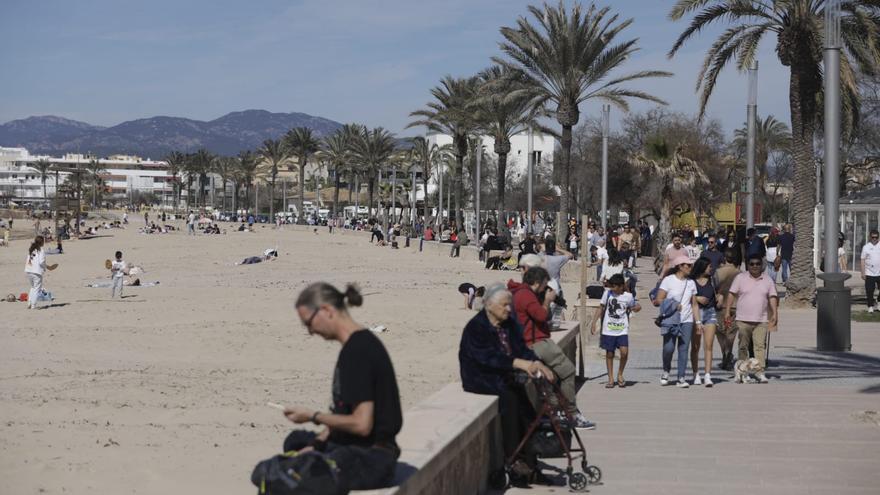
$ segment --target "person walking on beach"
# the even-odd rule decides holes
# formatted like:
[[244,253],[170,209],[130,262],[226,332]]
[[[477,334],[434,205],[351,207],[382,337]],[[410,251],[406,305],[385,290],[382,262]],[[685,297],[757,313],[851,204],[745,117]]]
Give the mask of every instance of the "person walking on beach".
[[692,270],[692,262],[686,253],[670,261],[671,267],[661,282],[653,305],[660,307],[661,333],[663,340],[663,371],[659,384],[668,385],[672,356],[677,347],[677,387],[686,389],[689,385],[685,378],[689,350],[694,325],[701,317],[698,312],[696,285],[689,277]]
[[880,289],[880,241],[880,234],[876,228],[869,233],[869,242],[865,244],[862,248],[860,257],[861,261],[861,276],[865,283],[865,288],[867,303],[867,309],[868,313],[872,313],[877,310],[874,296],[875,290]]
[[144,213],[144,218],[145,226],[149,227],[149,213],[150,212],[146,211]]
[[[620,361],[618,369],[616,383],[618,387],[623,388],[627,386],[624,376],[624,371],[628,357],[628,333],[630,322],[629,316],[631,312],[637,312],[642,309],[631,292],[625,292],[625,281],[622,274],[615,274],[608,279],[608,289],[604,292],[600,306],[595,309],[594,321],[601,321],[601,335],[599,347],[606,351],[606,364],[608,380],[605,388],[613,388],[615,384],[613,365],[616,350],[620,350]],[[595,336],[595,325],[590,331]]]
[[283,414],[294,424],[310,423],[324,427],[319,433],[303,430],[294,430],[286,439],[283,446],[284,452],[299,451],[310,448],[321,452],[334,461],[339,469],[340,489],[345,491],[374,489],[388,486],[393,480],[400,449],[396,443],[396,435],[400,432],[403,422],[399,391],[393,364],[387,351],[377,336],[352,318],[348,308],[361,306],[363,298],[358,289],[350,284],[343,292],[324,282],[318,282],[310,285],[300,293],[295,305],[299,317],[308,334],[335,341],[341,345],[332,380],[332,405],[329,412],[316,410],[301,406],[287,406]]
[[726,324],[732,319],[731,307],[736,302],[736,319],[739,335],[739,360],[749,359],[749,346],[753,346],[754,356],[758,362],[754,373],[760,384],[769,382],[764,373],[766,365],[766,342],[768,331],[775,331],[778,317],[777,309],[778,301],[776,285],[765,272],[764,253],[754,253],[747,258],[747,273],[741,273],[733,280],[725,305],[724,319]]
[[117,297],[122,298],[124,276],[127,271],[127,266],[125,262],[122,258],[123,256],[121,251],[115,251],[115,260],[111,262],[111,277],[112,283],[111,298],[115,299]]
[[37,309],[37,303],[43,287],[43,277],[46,270],[52,271],[57,268],[58,264],[47,265],[46,260],[46,256],[43,248],[45,240],[43,236],[36,236],[29,248],[25,268],[25,273],[28,279],[30,286],[28,297],[28,309]]

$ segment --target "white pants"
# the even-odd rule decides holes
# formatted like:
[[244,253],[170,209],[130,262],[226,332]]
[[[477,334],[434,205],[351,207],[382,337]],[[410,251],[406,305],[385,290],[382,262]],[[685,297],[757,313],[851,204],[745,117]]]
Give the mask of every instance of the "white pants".
[[117,293],[120,298],[122,297],[123,283],[124,277],[112,277],[112,288],[111,297],[113,298],[117,297]]
[[36,308],[38,299],[42,288],[43,280],[43,276],[39,274],[30,273],[26,273],[26,274],[31,286],[28,297],[28,308]]

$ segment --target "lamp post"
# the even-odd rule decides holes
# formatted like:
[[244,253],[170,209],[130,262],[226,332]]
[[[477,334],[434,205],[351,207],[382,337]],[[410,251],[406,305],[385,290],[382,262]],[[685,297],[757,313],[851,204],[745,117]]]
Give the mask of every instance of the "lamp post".
[[480,197],[481,173],[482,140],[482,136],[477,136],[476,163],[475,203],[475,226],[474,231],[475,235],[475,239],[479,239],[481,235]]
[[527,165],[527,233],[533,233],[532,217],[533,197],[533,178],[534,144],[533,128],[529,126],[528,130],[527,151],[528,152]]
[[825,155],[824,190],[824,273],[819,275],[825,286],[818,288],[817,301],[817,349],[821,351],[851,351],[850,331],[851,289],[845,288],[845,281],[851,276],[847,273],[840,273],[837,264],[839,221],[839,188],[841,105],[840,94],[840,52],[841,48],[840,25],[840,0],[828,0],[825,4],[824,88],[824,151]]
[[755,167],[756,153],[756,131],[757,109],[757,80],[758,62],[754,61],[748,71],[748,92],[747,115],[747,162],[746,187],[747,191],[746,204],[746,228],[754,228]]
[[610,105],[603,105],[601,122],[602,128],[602,148],[601,181],[601,224],[603,231],[607,231],[607,217],[608,207],[607,203],[608,197],[608,141],[610,126]]

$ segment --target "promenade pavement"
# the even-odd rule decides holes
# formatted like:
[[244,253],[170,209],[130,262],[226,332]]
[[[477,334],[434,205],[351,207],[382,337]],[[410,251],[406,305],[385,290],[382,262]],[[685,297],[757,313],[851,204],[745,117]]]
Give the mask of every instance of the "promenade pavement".
[[[579,406],[599,428],[582,432],[590,463],[599,466],[603,473],[602,483],[589,486],[590,492],[600,494],[648,494],[663,493],[712,495],[725,494],[879,494],[880,486],[880,324],[852,322],[852,353],[824,353],[816,351],[816,313],[814,309],[786,309],[783,301],[778,332],[771,334],[769,384],[735,384],[731,372],[713,371],[714,387],[691,386],[688,390],[659,385],[661,355],[659,330],[651,323],[656,313],[645,296],[657,280],[641,259],[639,297],[645,309],[634,317],[630,338],[630,359],[626,369],[627,389],[606,389],[605,353],[596,347],[597,339],[592,339],[585,361],[586,380],[578,392]],[[558,486],[535,486],[530,489],[511,489],[505,493],[569,493],[562,477],[552,471],[564,466],[564,460],[545,460],[545,473],[556,479]],[[721,354],[715,343],[716,367]]]

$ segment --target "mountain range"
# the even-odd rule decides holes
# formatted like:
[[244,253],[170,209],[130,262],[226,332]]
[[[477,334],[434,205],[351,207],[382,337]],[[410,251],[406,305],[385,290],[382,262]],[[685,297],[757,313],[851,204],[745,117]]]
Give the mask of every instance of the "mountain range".
[[335,121],[302,113],[274,113],[263,110],[247,110],[230,113],[209,122],[177,117],[159,116],[127,121],[111,127],[103,127],[55,116],[35,116],[13,121],[0,125],[0,147],[26,147],[31,154],[47,154],[57,156],[67,153],[89,153],[99,156],[115,154],[128,154],[157,159],[172,151],[192,152],[200,148],[222,155],[232,155],[244,150],[259,148],[265,139],[277,139],[294,127],[307,126],[319,137],[331,134],[343,125]]

